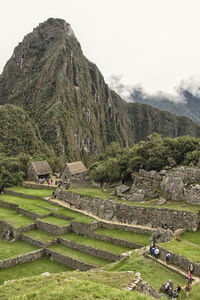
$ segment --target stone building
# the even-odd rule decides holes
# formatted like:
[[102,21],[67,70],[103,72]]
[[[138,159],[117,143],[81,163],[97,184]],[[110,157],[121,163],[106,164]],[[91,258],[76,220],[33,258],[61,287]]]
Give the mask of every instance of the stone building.
[[77,162],[70,163],[66,163],[66,164],[63,170],[61,175],[61,179],[64,183],[64,181],[74,180],[78,180],[82,178],[87,174],[87,170],[83,163],[81,161],[77,161]]
[[27,174],[27,179],[30,180],[35,180],[33,181],[40,179],[49,179],[49,178],[52,173],[52,171],[47,161],[45,160],[43,161],[41,161],[31,162],[29,166],[28,165]]

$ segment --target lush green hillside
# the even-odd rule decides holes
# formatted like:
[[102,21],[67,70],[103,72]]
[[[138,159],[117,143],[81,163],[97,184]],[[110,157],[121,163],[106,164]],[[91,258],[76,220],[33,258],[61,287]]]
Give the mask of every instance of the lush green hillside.
[[33,120],[20,108],[13,105],[0,105],[0,153],[4,153],[7,156],[14,156],[20,153],[25,153],[33,155],[36,155],[47,151],[47,147],[44,143],[41,137],[38,129]]
[[[11,58],[7,63],[0,78],[0,104],[13,104],[23,108],[37,125],[43,140],[51,147],[52,146],[56,154],[65,157],[69,160],[83,159],[88,160],[88,156],[104,150],[105,146],[115,141],[124,146],[131,146],[135,142],[145,138],[154,131],[161,133],[167,136],[177,136],[187,134],[200,137],[200,130],[198,126],[187,119],[178,118],[168,113],[164,113],[149,106],[125,103],[117,94],[109,89],[96,65],[87,60],[83,54],[80,46],[69,24],[62,20],[52,18],[41,24],[29,34],[25,38],[15,49]],[[37,148],[33,138],[33,143],[28,144],[28,150]],[[19,144],[23,144],[24,134],[22,130],[22,135],[18,138]],[[12,138],[15,134],[11,131],[8,136]],[[10,141],[11,145],[17,141]]]

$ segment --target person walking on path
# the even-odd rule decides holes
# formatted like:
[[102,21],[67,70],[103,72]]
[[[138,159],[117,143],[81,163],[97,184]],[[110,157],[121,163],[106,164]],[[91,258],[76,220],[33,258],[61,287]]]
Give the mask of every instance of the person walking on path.
[[168,253],[166,255],[166,263],[169,264],[170,259],[171,255],[172,254]]
[[188,272],[187,275],[187,280],[189,286],[192,282],[192,276],[191,272]]
[[159,248],[156,248],[155,251],[155,258],[158,259],[160,254],[160,252]]
[[155,252],[156,248],[154,246],[151,251],[152,258],[153,257],[155,257]]
[[191,263],[189,266],[189,271],[192,275],[193,274],[194,268],[193,264]]

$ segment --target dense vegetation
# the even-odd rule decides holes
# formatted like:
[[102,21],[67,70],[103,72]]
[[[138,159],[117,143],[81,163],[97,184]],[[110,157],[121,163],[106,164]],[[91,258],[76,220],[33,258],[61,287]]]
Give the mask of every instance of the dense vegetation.
[[90,166],[90,174],[91,178],[98,182],[110,182],[120,180],[131,180],[132,173],[142,168],[148,171],[153,170],[159,171],[166,166],[174,166],[179,164],[190,165],[198,165],[200,154],[200,139],[186,136],[175,138],[165,138],[155,132],[149,136],[148,141],[142,141],[129,148],[128,147],[124,148],[120,147],[119,144],[115,143],[110,144],[103,153],[98,156],[96,162]]

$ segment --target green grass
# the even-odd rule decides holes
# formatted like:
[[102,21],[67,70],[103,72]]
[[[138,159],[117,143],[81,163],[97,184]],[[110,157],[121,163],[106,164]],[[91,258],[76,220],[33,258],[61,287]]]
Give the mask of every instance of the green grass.
[[70,271],[73,269],[68,268],[68,267],[57,262],[53,262],[47,258],[43,257],[35,261],[27,263],[14,266],[6,269],[2,269],[0,272],[0,285],[4,283],[3,282],[7,280],[18,279],[33,276],[39,275],[45,272],[53,273],[57,273]]
[[42,219],[40,219],[40,220],[48,223],[57,225],[61,226],[65,226],[70,224],[70,221],[56,217],[52,216],[47,216],[49,217],[46,217]]
[[21,215],[14,211],[14,210],[2,207],[0,207],[0,220],[6,221],[5,222],[10,224],[14,227],[16,228],[20,228],[34,223],[35,221],[29,217],[25,216],[26,215]]
[[8,188],[5,190],[8,190],[21,193],[28,195],[36,196],[39,197],[44,198],[42,197],[47,197],[52,195],[53,190],[49,189],[38,189],[28,188],[20,186],[15,186],[13,187]]
[[186,283],[186,278],[177,273],[170,270],[156,262],[143,256],[138,254],[138,251],[135,251],[130,258],[125,258],[120,261],[117,262],[105,267],[106,270],[111,271],[126,271],[131,270],[135,272],[140,272],[142,277],[145,281],[149,282],[151,286],[158,290],[161,287],[162,283],[166,282],[169,279],[173,281],[175,288],[178,284],[185,285]]
[[16,242],[11,243],[7,241],[0,239],[0,260],[2,260],[14,257],[39,249],[38,247],[31,245],[23,241],[19,240],[15,241]]
[[200,205],[194,205],[190,204],[180,201],[171,201],[161,206],[159,206],[157,205],[158,199],[151,200],[143,203],[139,202],[125,200],[127,201],[125,201],[118,199],[117,201],[131,206],[142,207],[151,207],[160,209],[163,208],[168,208],[177,210],[184,211],[198,212],[200,209]]
[[124,247],[126,246],[116,245],[115,244],[108,242],[99,240],[92,238],[86,237],[82,235],[78,235],[72,232],[60,236],[60,237],[67,240],[89,246],[102,250],[110,252],[117,255],[120,255],[121,253],[130,251],[130,248]]
[[130,232],[131,231],[125,231],[122,229],[114,229],[98,228],[98,229],[93,232],[95,232],[100,234],[109,236],[111,237],[120,239],[128,241],[136,244],[143,245],[148,245],[149,243],[150,236],[146,234],[142,234]]
[[193,232],[186,232],[181,235],[181,238],[197,245],[200,246],[200,229],[199,231]]
[[180,255],[183,256],[189,260],[190,260],[193,262],[200,263],[200,246],[198,246],[190,242],[185,240],[179,241],[174,240],[169,242],[161,244],[159,245],[161,246],[169,251],[175,252],[175,253]]
[[88,254],[84,253],[74,249],[69,248],[60,244],[55,244],[50,246],[49,245],[48,249],[52,250],[64,255],[81,261],[92,265],[101,267],[111,262],[107,261],[109,260],[104,259]]
[[117,198],[110,195],[110,190],[107,190],[107,192],[104,192],[100,189],[92,187],[77,187],[76,185],[72,185],[67,191],[71,192],[84,196],[90,197],[94,197],[104,199],[115,198]]
[[26,299],[42,300],[40,299],[51,300],[53,299],[58,300],[92,300],[96,299],[105,300],[117,300],[121,299],[132,300],[154,300],[151,297],[142,295],[138,292],[131,292],[123,290],[123,286],[127,286],[130,281],[131,283],[131,278],[130,274],[113,272],[112,273],[106,272],[89,271],[87,272],[73,272],[54,274],[46,277],[38,276],[12,282],[9,283],[0,287],[0,300],[17,300]]
[[35,199],[25,198],[17,196],[10,195],[6,194],[1,194],[0,196],[0,200],[1,200],[5,202],[18,205],[22,209],[42,215],[46,215],[47,214],[51,212],[45,208],[51,209],[56,207],[46,201],[41,199]]
[[57,210],[56,208],[55,213],[60,215],[62,216],[66,216],[70,218],[74,219],[74,221],[76,221],[88,224],[94,222],[94,219],[90,217],[85,215],[71,210],[66,208],[57,206]]
[[36,229],[34,230],[30,230],[32,231],[25,232],[25,236],[26,235],[34,239],[44,242],[48,242],[53,240],[56,239],[57,236],[44,231],[43,231]]

